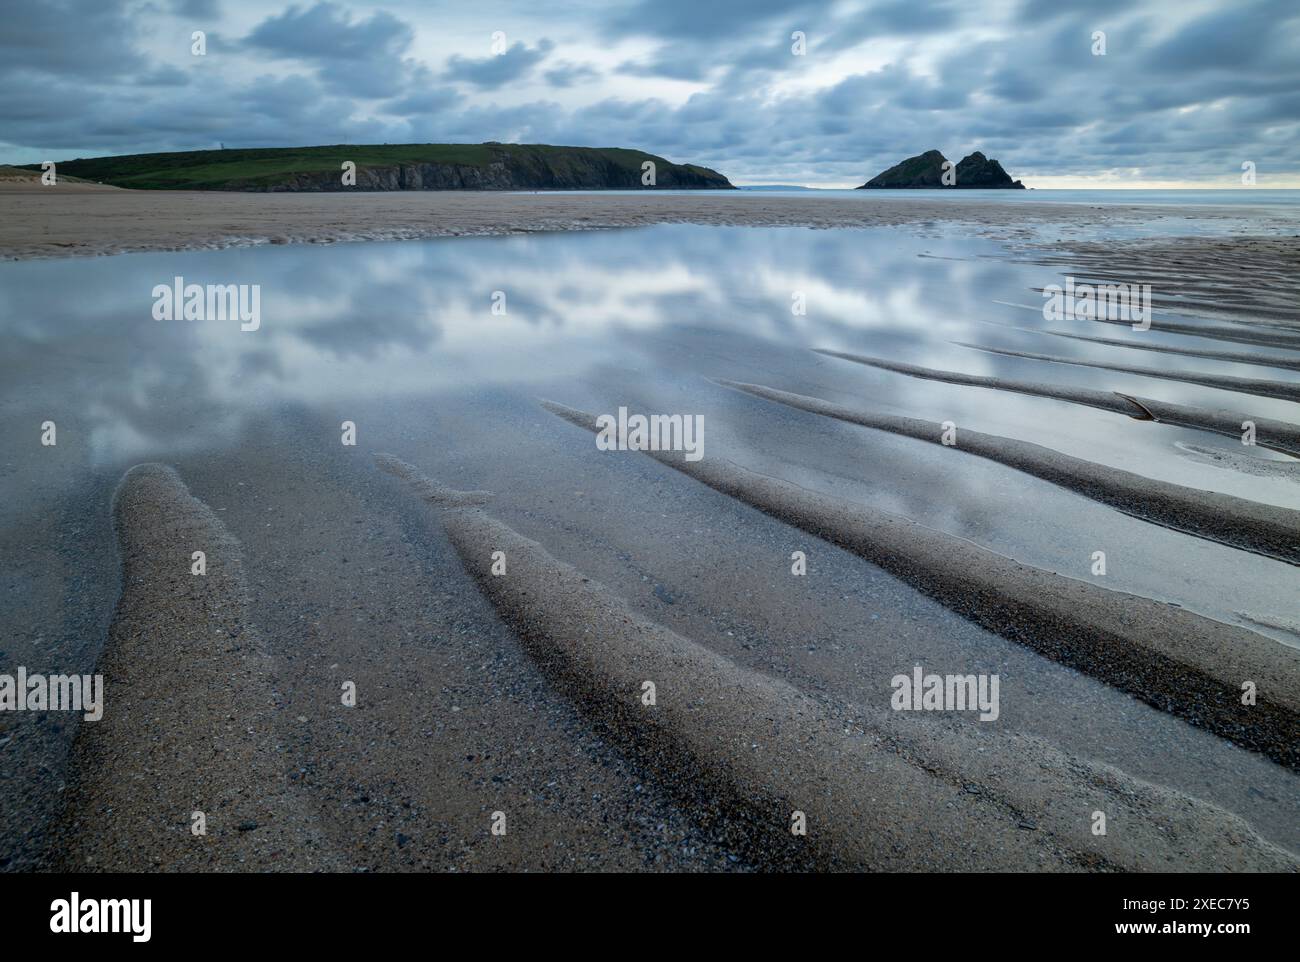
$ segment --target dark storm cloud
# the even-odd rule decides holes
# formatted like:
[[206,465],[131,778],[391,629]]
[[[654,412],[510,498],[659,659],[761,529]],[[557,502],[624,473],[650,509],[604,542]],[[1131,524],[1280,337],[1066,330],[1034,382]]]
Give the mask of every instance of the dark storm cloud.
[[637,60],[628,60],[619,65],[618,69],[620,73],[646,78],[659,78],[699,82],[704,80],[711,71],[715,68],[715,64],[698,49],[692,46],[688,48],[675,47],[659,51],[653,57]]
[[564,88],[594,80],[600,76],[600,72],[588,65],[563,62],[544,72],[545,80],[553,86]]
[[219,0],[172,0],[171,7],[178,16],[205,19],[216,19],[220,14],[221,5]]
[[[711,165],[740,181],[859,183],[903,157],[935,146],[953,157],[977,148],[1000,159],[1015,177],[1087,175],[1120,168],[1163,180],[1231,175],[1248,158],[1265,172],[1300,172],[1300,6],[1292,0],[1248,0],[1212,10],[1170,0],[988,0],[979,4],[942,0],[806,0],[634,0],[622,3],[568,2],[559,12],[524,3],[516,7],[433,9],[414,0],[303,3],[285,8],[244,0],[49,0],[12,5],[0,33],[0,153],[22,158],[231,145],[495,140],[636,146],[679,160]],[[485,39],[498,28],[532,38],[491,56]],[[188,56],[192,29],[207,31],[208,57]],[[807,56],[792,55],[790,34],[806,33]],[[1106,31],[1107,55],[1093,56],[1093,32]]]
[[1164,73],[1197,73],[1207,70],[1247,70],[1269,65],[1295,72],[1300,62],[1300,48],[1294,28],[1300,16],[1300,5],[1291,0],[1238,6],[1203,16],[1182,28],[1171,37],[1155,46],[1149,53],[1152,69]]
[[1084,15],[1099,24],[1106,15],[1134,7],[1132,0],[1027,0],[1021,5],[1017,16],[1020,21],[1031,24],[1065,15]]
[[734,37],[740,34],[759,30],[774,22],[794,24],[790,29],[800,29],[794,22],[825,6],[814,1],[796,2],[789,0],[708,0],[638,0],[630,5],[619,6],[612,3],[604,9],[606,33],[613,36],[644,35],[694,40]]
[[545,59],[554,47],[553,42],[543,37],[533,48],[521,42],[512,43],[499,55],[493,54],[480,58],[474,58],[455,55],[450,58],[444,77],[449,80],[466,82],[485,89],[495,89],[523,78]]
[[352,14],[335,3],[321,2],[309,8],[290,7],[284,14],[268,18],[256,27],[245,40],[248,45],[265,49],[278,55],[331,62],[342,60],[373,61],[380,58],[401,56],[411,44],[415,33],[409,24],[384,11],[380,11],[363,20],[354,20]]
[[335,3],[321,2],[309,8],[290,7],[285,13],[265,19],[244,40],[244,46],[264,51],[278,58],[293,59],[315,66],[323,83],[338,92],[367,98],[390,97],[418,81],[418,66],[403,57],[415,37],[411,25],[384,11],[378,11],[365,18],[355,17],[349,11]]
[[869,40],[890,37],[909,37],[946,32],[962,25],[973,8],[960,6],[948,0],[935,0],[923,3],[912,0],[883,0],[843,15],[835,20],[818,19],[810,39],[815,35],[819,50],[834,51],[849,49]]
[[68,78],[109,79],[129,75],[142,68],[142,58],[136,47],[131,19],[118,5],[97,0],[44,0],[38,3],[25,3],[6,8],[0,16],[0,75],[7,75],[24,69]]

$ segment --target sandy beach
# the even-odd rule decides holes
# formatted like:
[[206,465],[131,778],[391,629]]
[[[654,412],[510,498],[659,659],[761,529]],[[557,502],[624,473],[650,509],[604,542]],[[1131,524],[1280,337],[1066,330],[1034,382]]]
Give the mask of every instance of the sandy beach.
[[[1288,211],[1185,206],[779,196],[498,193],[240,194],[136,191],[0,182],[0,252],[11,331],[3,531],[12,597],[5,663],[105,675],[104,721],[49,725],[29,713],[0,715],[0,854],[7,869],[122,871],[1297,871],[1300,624],[1293,589],[1300,542],[1300,308],[1300,241]],[[263,327],[152,320],[145,292],[180,273],[257,281],[267,293]],[[1041,288],[1065,274],[1155,287],[1149,335],[1094,320],[1039,321]],[[916,667],[1003,679],[999,717],[891,711],[891,679]],[[598,450],[596,415],[619,409],[699,413],[707,427],[704,454]],[[821,275],[830,242],[848,253],[831,282]],[[512,313],[494,317],[486,306],[497,287],[510,292]],[[811,323],[790,311],[791,292],[811,291]],[[78,290],[51,313],[32,291]],[[57,446],[35,446],[35,425],[58,422]],[[755,271],[791,274],[755,293]],[[1096,549],[1115,569],[1098,577]]]
[[[1069,244],[1065,258],[1102,270],[1115,245],[1091,243],[1085,238],[1102,226],[1179,234],[1179,222],[1221,222],[1224,231],[1242,232],[1239,211],[1216,206],[1120,204],[1063,210],[1061,204],[1028,200],[1011,205],[990,199],[873,198],[871,203],[846,203],[839,197],[745,193],[675,193],[440,191],[330,193],[263,193],[125,190],[80,182],[44,187],[35,179],[0,180],[0,258],[60,257],[300,243],[330,243],[636,227],[667,223],[769,227],[854,228],[906,225],[924,229],[940,221],[977,233],[1021,243],[1035,237],[1034,228],[1050,228],[1051,240]],[[1290,212],[1251,211],[1250,235],[1243,241],[1203,238],[1190,251],[1185,237],[1174,248],[1151,245],[1139,259],[1124,262],[1140,268],[1134,279],[1148,279],[1165,262],[1195,253],[1200,287],[1232,278],[1232,258],[1251,258],[1258,273],[1285,285],[1300,261],[1295,242],[1300,224]]]
[[748,874],[788,887],[822,875],[876,877],[878,891],[817,915],[914,951],[923,940],[1017,954],[1064,942],[1083,950],[1207,944],[1226,954],[1290,936],[1290,882],[1300,869],[1300,7],[1277,0],[692,2],[422,4],[384,0],[44,0],[6,9],[0,41],[0,608],[0,883],[7,949],[151,944],[166,951],[373,952],[378,936],[445,916],[497,919],[490,890],[517,875],[574,876],[608,941],[642,942],[635,876],[691,876],[721,891]]
[[[277,194],[186,191],[134,191],[86,183],[66,183],[44,188],[35,178],[0,178],[0,259],[101,256],[133,252],[203,250],[286,244],[321,244],[633,228],[661,224],[842,229],[904,226],[923,233],[940,224],[1001,241],[1039,263],[1068,266],[1078,275],[1098,282],[1153,283],[1158,293],[1177,289],[1177,300],[1156,293],[1157,311],[1193,307],[1203,317],[1264,319],[1269,326],[1255,333],[1224,330],[1223,339],[1283,346],[1300,345],[1300,307],[1300,218],[1290,211],[1251,208],[1248,227],[1243,227],[1241,210],[1219,206],[1119,204],[1085,208],[1030,200],[1012,205],[988,199],[949,200],[905,197],[874,203],[845,203],[841,197],[744,194],[441,191]],[[1127,241],[1093,241],[1099,231],[1138,235]],[[1264,283],[1243,289],[1239,281],[1244,272]],[[1175,244],[1146,235],[1179,235]],[[1206,225],[1221,225],[1217,234],[1203,234]]]

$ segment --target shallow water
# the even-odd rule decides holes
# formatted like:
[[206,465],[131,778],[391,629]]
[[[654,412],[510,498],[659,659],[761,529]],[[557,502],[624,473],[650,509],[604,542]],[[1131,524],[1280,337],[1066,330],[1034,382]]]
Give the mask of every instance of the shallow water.
[[[1198,464],[1184,449],[1189,444],[1272,462],[1290,460],[1207,433],[1149,424],[1060,402],[912,379],[808,353],[811,348],[843,350],[947,370],[1106,389],[1287,420],[1297,418],[1295,403],[1161,379],[985,353],[955,344],[963,342],[1097,361],[1277,380],[1296,379],[1284,369],[1134,351],[1031,333],[1039,329],[1299,359],[1300,351],[1238,345],[1074,320],[1044,321],[1036,288],[1062,280],[1058,270],[1009,261],[993,241],[967,237],[917,238],[897,229],[854,231],[664,226],[627,231],[133,255],[102,259],[0,264],[0,312],[6,341],[3,396],[10,431],[9,467],[30,466],[43,489],[70,479],[69,472],[44,470],[34,455],[73,456],[89,469],[113,468],[147,456],[219,448],[239,438],[250,415],[293,406],[346,417],[351,405],[381,406],[398,420],[402,400],[506,391],[523,400],[621,370],[621,392],[671,399],[671,411],[695,411],[704,403],[734,407],[735,400],[705,379],[728,377],[1021,438],[1153,477],[1291,507],[1300,506],[1295,482]],[[153,320],[153,288],[179,275],[187,282],[261,285],[261,329],[241,332],[238,320]],[[39,422],[54,419],[65,439],[56,453],[22,441],[24,417],[30,441],[39,438]],[[711,443],[736,443],[724,421],[709,423]],[[616,393],[603,398],[602,411],[623,402]]]
[[[930,198],[941,198],[946,201],[969,202],[994,201],[1002,203],[1054,203],[1112,205],[1164,205],[1177,207],[1210,206],[1253,207],[1263,209],[1300,206],[1300,189],[1273,189],[1243,186],[1239,188],[1194,189],[1062,189],[990,190],[923,189],[874,189],[870,190],[821,188],[793,189],[758,187],[740,187],[740,193],[757,192],[767,195],[816,195],[870,202]],[[664,191],[665,193],[729,195],[732,191]],[[619,191],[613,193],[638,193],[634,191]]]
[[[371,448],[378,437],[437,437],[438,426],[419,419],[411,402],[421,398],[434,409],[490,395],[509,399],[522,417],[536,396],[582,401],[599,414],[628,403],[633,411],[705,414],[707,445],[733,452],[740,463],[783,465],[781,473],[814,487],[833,477],[841,492],[976,541],[1029,563],[1087,577],[1092,551],[1109,548],[1108,585],[1179,603],[1225,621],[1296,621],[1294,568],[1146,525],[998,466],[859,428],[804,421],[835,438],[799,454],[763,435],[776,408],[713,385],[709,377],[748,381],[868,409],[911,415],[1017,438],[1142,475],[1298,509],[1300,489],[1287,457],[1204,432],[1144,422],[1063,402],[916,379],[813,354],[811,348],[845,350],[945,370],[1097,388],[1294,422],[1295,403],[1160,379],[986,353],[955,345],[958,341],[1097,361],[1294,381],[1290,372],[1252,365],[1134,351],[1035,334],[1040,329],[1215,348],[1219,342],[1082,321],[1043,321],[1035,288],[1061,279],[1053,269],[1009,261],[993,241],[957,236],[919,238],[895,229],[854,232],[664,226],[631,231],[157,254],[0,264],[5,350],[7,522],[19,525],[33,500],[85,482],[86,473],[112,477],[136,461],[211,453],[241,442],[252,418],[292,411],[357,422],[361,448]],[[260,284],[261,328],[242,332],[239,320],[153,320],[153,288],[180,275],[188,283]],[[517,456],[522,468],[547,452],[494,452],[497,425],[486,419],[459,422],[460,445],[481,450],[481,459]],[[57,424],[58,447],[40,446],[40,424]],[[1246,346],[1243,353],[1300,357],[1300,353]],[[1283,472],[1233,470],[1234,458]]]
[[[1032,333],[1042,329],[1130,339],[1128,329],[1082,321],[1043,321],[1037,288],[1061,280],[1058,270],[1011,259],[997,242],[936,227],[923,237],[902,229],[828,230],[662,226],[625,231],[168,253],[0,264],[0,406],[3,412],[3,665],[89,670],[117,589],[108,498],[123,470],[146,459],[172,463],[257,557],[298,551],[285,509],[310,516],[313,486],[358,484],[374,451],[389,451],[453,487],[496,491],[502,517],[554,550],[684,632],[718,646],[754,641],[727,654],[850,702],[881,703],[875,672],[910,664],[913,650],[968,654],[1005,672],[1006,723],[1247,812],[1270,837],[1295,843],[1295,795],[1283,770],[989,635],[841,551],[823,550],[830,572],[816,604],[773,595],[758,601],[743,580],[789,555],[781,524],[741,519],[743,532],[709,530],[716,497],[634,455],[597,466],[591,439],[559,423],[535,403],[542,396],[591,411],[703,414],[705,454],[906,516],[1027,563],[1089,581],[1094,551],[1107,553],[1105,586],[1157,598],[1300,646],[1295,567],[1151,525],[1007,468],[950,450],[796,412],[716,385],[710,377],[752,382],[865,409],[905,414],[1023,440],[1150,477],[1300,510],[1300,478],[1289,459],[1224,437],[1045,399],[910,378],[813,353],[812,348],[843,350],[937,368],[1116,391],[1297,422],[1297,404],[1184,383],[978,352],[954,340],[1076,358],[1295,382],[1294,371],[1126,350]],[[153,288],[179,275],[188,283],[261,285],[260,328],[241,332],[238,320],[153,320]],[[301,499],[282,493],[254,512],[250,463],[304,478]],[[888,621],[897,651],[861,652],[863,604]],[[1297,353],[1148,331],[1155,343],[1300,358]],[[316,532],[310,552],[342,556],[360,518],[337,518],[338,538]],[[792,638],[780,610],[820,611],[805,637]],[[1094,706],[1044,718],[1044,691]],[[268,609],[293,597],[270,580],[259,588]],[[1237,772],[1264,800],[1227,785],[1217,773]],[[44,421],[57,423],[57,446],[40,444]],[[356,424],[356,447],[340,444],[342,421]]]

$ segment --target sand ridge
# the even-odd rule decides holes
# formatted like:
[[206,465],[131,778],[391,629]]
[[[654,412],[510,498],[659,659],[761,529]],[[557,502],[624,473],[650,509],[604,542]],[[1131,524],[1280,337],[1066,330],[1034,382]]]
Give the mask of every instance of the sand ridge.
[[960,346],[983,352],[1048,362],[1087,367],[1160,379],[1179,381],[1248,395],[1292,401],[1300,401],[1300,385],[1285,381],[1207,374],[1173,369],[1099,362],[1053,355],[991,347],[962,341],[953,341]]
[[1199,358],[1258,366],[1300,371],[1300,357],[1285,357],[1277,354],[1267,355],[1176,347],[1165,344],[1145,343],[1139,341],[1096,337],[1052,330],[1039,330],[999,324],[997,326],[1035,335],[1046,335],[1113,347]]
[[1272,418],[1264,418],[1237,412],[1191,406],[1146,397],[1043,382],[951,372],[847,352],[818,349],[818,353],[870,367],[918,378],[1051,398],[1127,415],[1136,419],[1155,421],[1204,430],[1234,438],[1240,438],[1245,421],[1255,424],[1257,445],[1300,457],[1300,426]]
[[[788,683],[754,672],[637,614],[611,592],[486,513],[482,491],[469,496],[438,484],[393,456],[377,455],[378,467],[403,479],[432,506],[466,567],[553,682],[662,781],[692,799],[702,817],[763,867],[844,870],[1295,870],[1294,857],[1259,838],[1238,818],[1197,800],[1131,779],[1114,769],[1071,758],[1032,737],[975,734],[910,723],[899,715],[847,719]],[[1123,827],[1124,842],[1091,833],[1089,816],[1100,805]],[[791,833],[791,816],[797,812],[807,817],[807,836]],[[644,702],[645,681],[655,683],[654,705]],[[505,573],[492,573],[497,551],[507,560]],[[1194,854],[1185,846],[1193,840],[1207,845]]]
[[[123,590],[98,668],[106,680],[106,705],[102,721],[82,725],[74,743],[63,815],[52,830],[52,868],[63,871],[345,871],[347,863],[332,847],[300,794],[290,786],[285,757],[276,728],[270,660],[248,615],[241,548],[207,506],[193,497],[174,470],[159,464],[142,464],[126,473],[114,499],[114,514],[124,566]],[[192,575],[192,552],[206,552],[206,575]],[[206,834],[194,834],[195,812],[202,812]]]
[[[686,461],[675,452],[643,451],[645,455],[716,490],[864,558],[979,625],[1061,663],[1094,676],[1145,701],[1293,769],[1300,768],[1300,747],[1294,737],[1300,718],[1300,651],[1242,629],[1140,596],[1110,590],[1026,565],[901,516],[819,493],[719,460]],[[593,433],[598,430],[594,415],[545,400],[542,406],[563,420]],[[1242,684],[1251,680],[1260,692],[1257,705],[1241,703]]]
[[[1300,565],[1300,512],[1222,494],[1177,485],[1063,454],[1033,443],[981,433],[963,426],[955,449],[1004,464],[1086,496],[1131,515],[1184,532]],[[758,385],[720,379],[715,383],[764,399],[839,420],[932,443],[942,443],[943,425],[920,419],[852,409],[815,398]]]

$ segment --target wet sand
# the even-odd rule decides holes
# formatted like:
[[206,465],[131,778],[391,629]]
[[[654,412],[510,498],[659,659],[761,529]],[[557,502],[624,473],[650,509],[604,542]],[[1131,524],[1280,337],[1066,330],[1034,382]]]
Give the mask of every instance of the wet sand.
[[[16,867],[169,870],[483,871],[1046,870],[1296,871],[1300,622],[1269,594],[1296,570],[1295,461],[1211,445],[1245,417],[1186,392],[1155,399],[1132,365],[1112,391],[1084,387],[1034,355],[1035,380],[967,374],[870,355],[675,331],[646,332],[634,352],[602,357],[575,380],[558,372],[546,390],[442,389],[444,370],[427,359],[432,390],[393,397],[271,404],[217,445],[150,441],[145,465],[100,452],[89,468],[19,457],[4,467],[24,489],[79,470],[122,481],[110,514],[107,494],[89,483],[49,494],[39,524],[4,530],[23,566],[11,583],[30,585],[31,653],[49,635],[84,639],[84,650],[48,653],[53,668],[88,658],[110,677],[106,720],[80,726],[66,767],[24,718],[0,718],[0,751],[45,766],[6,777],[0,852]],[[1061,204],[834,204],[823,198],[522,195],[149,195],[103,189],[51,200],[0,188],[0,210],[25,210],[24,231],[0,225],[7,256],[42,257],[140,249],[629,226],[658,222],[926,229],[938,221],[1005,240],[1011,257],[1042,257],[1019,231],[1061,220]],[[1021,439],[1000,420],[1008,393],[1165,448],[1174,443],[1226,473],[1265,478],[1271,503],[1175,483]],[[704,461],[595,452],[585,413],[618,405],[706,412],[710,447]],[[1002,673],[1003,717],[989,725],[950,711],[926,715],[889,712],[889,676],[917,665]],[[1215,269],[1196,291],[1214,325],[1183,324],[1203,336],[1291,345],[1288,314],[1274,302],[1263,324],[1233,311],[1233,285]],[[159,423],[200,430],[215,407],[200,390],[215,343],[194,368],[169,355],[179,413],[133,399]],[[1286,399],[1271,396],[1258,423],[1261,445],[1300,454]],[[1065,565],[1096,543],[1128,563],[1121,591]],[[958,450],[935,443],[950,393],[991,402],[960,417]],[[921,383],[943,400],[921,417],[898,416],[896,382]],[[91,429],[61,417],[59,459],[94,448]],[[1234,257],[1218,240],[1187,241],[1179,269],[1194,276],[1203,256]],[[1098,216],[1112,227],[1186,215],[1119,207]],[[41,619],[82,599],[81,622],[45,629]],[[189,574],[189,542],[211,544],[205,578]],[[53,350],[58,378],[84,376],[83,361]],[[791,549],[807,551],[816,578],[790,578]],[[363,425],[361,447],[338,446],[342,417]],[[1240,371],[1205,388],[1243,395]],[[208,836],[190,833],[192,811],[207,806]],[[1241,681],[1258,684],[1258,704],[1241,705]],[[808,815],[808,836],[790,834],[793,811]],[[1096,810],[1110,819],[1109,836],[1091,833]],[[505,551],[508,575],[490,573],[496,550]],[[1296,278],[1276,273],[1269,290],[1286,292]],[[101,652],[93,624],[112,615]],[[537,408],[537,394],[576,405]],[[352,369],[330,368],[341,391]],[[653,678],[657,705],[639,700]]]
[[913,377],[1051,398],[1127,415],[1131,418],[1191,427],[1235,438],[1241,435],[1245,423],[1250,422],[1257,428],[1257,444],[1300,458],[1300,425],[1271,418],[1264,418],[1241,412],[1193,407],[1145,397],[1085,388],[1075,388],[1044,381],[1030,381],[974,375],[932,369],[845,352],[819,351],[828,356]]
[[[399,459],[381,454],[376,461],[434,506],[464,563],[552,681],[618,741],[681,792],[689,787],[697,815],[767,868],[941,871],[1153,870],[1197,867],[1207,870],[1297,870],[1300,861],[1257,838],[1244,823],[1212,808],[1061,755],[1031,739],[972,738],[968,733],[906,731],[896,717],[840,718],[790,685],[750,671],[637,615],[605,587],[558,560],[482,510],[489,496],[445,489]],[[1085,811],[1089,797],[1125,823],[1144,826],[1119,846],[1091,833]],[[1193,856],[1179,850],[1185,839],[1207,833],[1219,841]],[[810,830],[796,837],[789,829],[793,813],[806,815]],[[493,551],[508,558],[508,569],[493,574]]]
[[1015,328],[1024,333],[1049,335],[1111,347],[1200,358],[1296,371],[1300,371],[1300,359],[1277,354],[1272,355],[1173,347],[1167,345],[1144,343],[1134,340],[1093,337],[1059,331],[1035,331],[1023,328]]
[[[115,518],[123,561],[123,593],[97,670],[112,681],[114,708],[98,720],[85,722],[74,745],[62,819],[51,831],[52,868],[65,871],[340,871],[348,865],[329,844],[298,788],[291,784],[282,736],[275,726],[277,696],[269,655],[248,614],[248,594],[240,548],[208,507],[192,497],[173,469],[148,463],[127,473],[115,498]],[[205,574],[192,574],[192,552],[205,552]]]
[[[1289,291],[1300,271],[1300,244],[1293,229],[1288,237],[1206,237],[1196,242],[1193,254],[1184,239],[1149,238],[1139,243],[1123,245],[1123,260],[1116,260],[1115,245],[1089,240],[1068,240],[1045,262],[1067,267],[1085,280],[1151,285],[1154,304],[1159,308],[1233,320],[1245,314],[1259,323],[1295,328],[1297,321],[1297,302]],[[1224,290],[1232,290],[1231,300],[1223,297]]]
[[[858,554],[987,629],[1124,690],[1149,703],[1268,756],[1294,770],[1300,767],[1300,747],[1293,736],[1300,725],[1300,652],[1249,632],[1163,604],[1029,567],[901,517],[821,495],[727,462],[689,461],[681,453],[649,451],[645,454],[688,476],[805,531]],[[548,400],[542,405],[564,420],[596,433],[596,417]],[[1245,706],[1240,699],[1243,682],[1257,683],[1262,694],[1257,705]]]
[[[372,530],[351,552],[353,564],[384,566],[385,599],[376,611],[393,629],[366,623],[360,635],[302,617],[328,603],[329,587],[298,579],[274,558],[255,559],[274,581],[293,580],[297,606],[282,622],[245,581],[244,549],[169,467],[142,464],[127,473],[114,500],[126,583],[98,668],[111,680],[113,707],[101,722],[82,725],[73,749],[60,815],[48,832],[43,869],[54,871],[240,871],[745,870],[748,864],[704,835],[577,722],[564,702],[545,691],[531,666],[506,655],[489,616],[475,618],[473,598],[445,595],[446,578],[410,557],[394,562],[392,545],[404,542],[400,528]],[[315,508],[347,515],[359,506],[321,491]],[[207,575],[190,574],[189,547],[207,548]],[[489,834],[493,811],[509,813],[504,837]],[[445,632],[448,644],[429,647],[415,633]],[[342,705],[344,675],[357,691],[356,707]],[[206,836],[190,832],[197,810],[206,813]],[[305,650],[284,642],[303,631],[311,642]],[[257,486],[276,499],[274,471]],[[297,545],[310,551],[311,534],[304,530]],[[334,513],[315,518],[327,530]]]
[[954,342],[963,347],[1027,359],[1083,366],[1168,380],[1183,381],[1247,395],[1294,401],[1300,401],[1300,385],[1289,382],[1252,378],[1244,378],[1205,374],[1168,368],[1159,368],[1087,361],[1025,351],[1012,351],[964,342]]
[[[117,682],[110,724],[84,726],[73,751],[73,775],[48,868],[132,871],[354,870],[434,867],[415,854],[447,846],[425,837],[432,826],[444,834],[465,802],[461,868],[632,868],[809,870],[1058,871],[1297,871],[1300,861],[1216,806],[1063,752],[1036,737],[936,723],[918,726],[891,713],[839,705],[747,668],[640,615],[613,592],[491,516],[492,494],[446,489],[406,462],[381,454],[376,463],[409,490],[415,525],[446,530],[458,560],[524,647],[547,687],[580,710],[601,738],[628,755],[656,784],[620,803],[617,794],[638,777],[611,755],[608,774],[583,768],[588,749],[560,764],[548,785],[595,788],[594,825],[509,785],[547,766],[545,742],[529,724],[541,705],[475,705],[476,681],[456,682],[420,648],[369,653],[370,669],[356,677],[365,710],[327,705],[325,660],[339,656],[357,667],[358,650],[335,656],[324,646],[266,652],[240,546],[171,469],[147,464],[128,472],[115,498],[126,585],[99,667]],[[471,801],[487,787],[458,784],[454,753],[484,749],[502,727],[515,750],[502,759],[503,784],[487,791],[510,819],[511,832],[496,839],[485,830],[492,811]],[[429,595],[455,573],[428,566],[403,587],[402,565],[386,569],[392,598]],[[447,720],[415,739],[416,716],[439,683],[459,690]],[[684,812],[706,835],[643,861],[660,843],[665,823],[680,822]],[[192,799],[210,799],[206,837],[189,832]],[[577,733],[559,703],[545,712],[552,734]],[[208,574],[191,575],[188,547],[208,548]],[[1091,814],[1101,809],[1111,821],[1108,837],[1092,833]],[[364,539],[390,556],[393,539],[370,529]],[[396,623],[419,624],[416,611],[387,611]],[[788,831],[795,812],[807,819],[806,836]],[[494,551],[504,552],[509,568],[492,574]],[[644,702],[644,680],[656,685],[654,704]],[[525,738],[534,742],[526,762],[518,755]],[[324,740],[312,748],[295,730]]]
[[[1171,484],[1061,454],[1041,446],[975,431],[963,425],[951,448],[1005,464],[1097,500],[1139,518],[1300,565],[1300,512]],[[855,410],[812,398],[757,385],[722,380],[718,383],[763,398],[844,421],[942,445],[945,430],[942,424],[892,415]]]
[[[0,258],[23,259],[299,243],[329,243],[639,227],[663,223],[714,225],[855,228],[908,225],[923,229],[940,222],[966,226],[972,232],[1010,239],[1026,239],[1031,228],[1050,228],[1053,238],[1084,237],[1102,227],[1136,229],[1157,224],[1167,231],[1192,220],[1232,224],[1241,214],[1228,208],[1115,205],[1102,208],[1052,203],[896,198],[846,201],[838,197],[764,195],[740,191],[684,194],[522,193],[435,191],[348,193],[261,193],[125,190],[82,184],[42,187],[33,183],[0,182]],[[1264,237],[1245,247],[1225,249],[1217,238],[1187,238],[1176,250],[1183,271],[1224,271],[1223,261],[1249,256],[1254,270],[1276,270],[1280,283],[1295,283],[1286,271],[1295,261],[1295,242]],[[1291,219],[1262,212],[1253,219],[1259,231],[1285,231],[1293,226]],[[1114,244],[1094,254],[1113,268]]]

